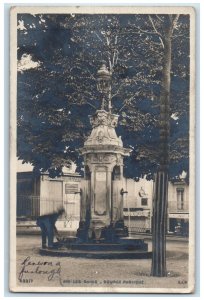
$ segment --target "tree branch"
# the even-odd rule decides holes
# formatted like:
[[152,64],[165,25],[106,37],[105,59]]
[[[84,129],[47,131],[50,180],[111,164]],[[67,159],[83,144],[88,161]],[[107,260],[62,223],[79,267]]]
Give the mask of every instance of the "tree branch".
[[99,35],[95,32],[94,31],[95,34],[102,43],[103,43],[103,42]]
[[87,101],[87,104],[94,108],[95,109],[97,109],[96,106]]
[[96,80],[93,75],[93,73],[92,75],[90,71],[87,67],[86,70],[87,72],[88,70],[88,74],[89,73],[91,78],[95,81]]
[[177,22],[179,18],[179,14],[177,14],[173,20],[172,25],[172,35],[173,33],[173,32],[176,27]]
[[148,15],[150,21],[154,30],[157,34],[161,36],[161,35],[156,28],[152,19],[150,15]]
[[110,44],[110,40],[107,36],[106,38],[107,46],[111,45]]
[[135,97],[136,94],[134,94],[134,95],[129,98],[130,99],[125,100],[125,102],[123,106],[119,109],[119,113],[126,105],[130,104],[131,100]]
[[150,34],[157,35],[157,33],[155,32],[148,31],[144,30],[139,27],[135,27],[139,30],[138,31],[134,31],[128,32],[119,33],[119,35],[126,35],[135,34],[142,35],[140,34],[145,34],[152,35]]
[[180,34],[172,36],[172,39],[175,39],[179,37],[184,36],[187,38],[189,38],[186,34],[185,32],[184,34]]
[[19,83],[26,85],[30,87],[31,87],[31,84],[25,83],[27,82],[19,81]]
[[164,22],[164,20],[163,20],[157,15],[155,16],[162,22]]
[[156,28],[152,19],[150,15],[148,16],[153,28],[154,28],[155,32],[156,33],[157,33],[161,43],[162,47],[164,48],[164,44],[162,39],[161,36],[161,35]]
[[159,37],[162,47],[164,50],[164,45],[163,41],[161,37]]
[[177,14],[174,19],[173,22],[173,28],[175,28],[175,27],[180,15],[178,14]]

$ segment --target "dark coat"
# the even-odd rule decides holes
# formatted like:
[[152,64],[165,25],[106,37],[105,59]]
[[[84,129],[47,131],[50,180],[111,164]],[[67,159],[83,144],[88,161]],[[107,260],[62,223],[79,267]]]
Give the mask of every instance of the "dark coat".
[[36,222],[39,227],[42,223],[43,224],[49,223],[54,227],[57,220],[60,215],[59,213],[52,213],[54,214],[49,214],[40,216],[37,218],[37,222]]

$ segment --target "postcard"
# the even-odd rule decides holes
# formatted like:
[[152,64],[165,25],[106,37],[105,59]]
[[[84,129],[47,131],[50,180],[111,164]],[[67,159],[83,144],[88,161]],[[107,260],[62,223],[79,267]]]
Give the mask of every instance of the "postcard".
[[117,293],[193,293],[195,285],[195,93],[195,13],[193,7],[175,6],[144,7],[138,6],[89,7],[83,6],[17,6],[10,9],[10,291],[17,292]]

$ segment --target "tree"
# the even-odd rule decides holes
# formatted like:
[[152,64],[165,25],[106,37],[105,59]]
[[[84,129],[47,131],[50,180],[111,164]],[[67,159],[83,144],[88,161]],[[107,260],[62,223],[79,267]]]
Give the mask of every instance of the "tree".
[[[91,130],[87,116],[100,107],[99,94],[96,89],[96,73],[104,59],[112,72],[112,90],[110,95],[113,105],[113,112],[121,114],[118,134],[122,136],[125,146],[133,149],[131,157],[127,160],[125,171],[127,176],[135,178],[146,175],[151,179],[158,166],[159,120],[159,98],[161,86],[164,50],[159,35],[153,30],[149,15],[42,15],[18,14],[18,48],[19,69],[18,76],[18,157],[26,162],[30,162],[35,166],[35,170],[49,170],[51,177],[60,174],[62,166],[73,160],[81,167],[80,158],[75,150],[83,145],[84,140]],[[189,20],[187,16],[181,16],[177,35],[181,35],[179,42],[176,37],[172,43],[177,50],[173,55],[172,66],[171,102],[173,103],[170,114],[174,116],[171,120],[171,132],[170,139],[173,146],[171,159],[172,163],[171,176],[178,176],[183,170],[188,171],[188,80],[188,60],[185,56],[188,43]],[[34,64],[33,68],[26,68],[25,58]],[[165,16],[151,16],[161,23]],[[176,90],[178,80],[180,84],[180,89]],[[182,128],[183,118],[187,121]]]
[[154,276],[167,276],[166,267],[166,230],[167,214],[168,192],[168,178],[169,156],[169,114],[171,82],[171,70],[172,40],[173,32],[176,26],[179,16],[168,15],[165,19],[162,20],[163,24],[162,28],[163,30],[163,35],[158,31],[151,17],[150,18],[153,27],[161,40],[164,50],[163,62],[162,77],[160,99],[160,155],[159,168],[155,177],[155,188],[153,212],[153,236],[152,240],[153,244],[152,269],[151,274]]

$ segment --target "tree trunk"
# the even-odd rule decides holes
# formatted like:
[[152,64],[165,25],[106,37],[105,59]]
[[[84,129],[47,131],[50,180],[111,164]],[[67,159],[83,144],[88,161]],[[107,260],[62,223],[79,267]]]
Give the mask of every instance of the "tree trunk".
[[163,40],[164,48],[163,69],[160,99],[160,135],[159,152],[160,156],[159,167],[157,172],[155,176],[155,184],[153,202],[153,215],[152,238],[152,266],[151,275],[154,276],[163,277],[167,275],[166,266],[166,238],[167,216],[168,192],[168,175],[169,153],[169,108],[170,88],[171,56],[171,43],[173,22],[169,15],[169,21],[166,25],[165,32]]
[[153,201],[154,201],[153,213],[152,236],[152,266],[151,275],[154,276],[163,277],[167,275],[166,268],[166,231],[167,209],[168,185],[168,173],[165,171],[158,171],[155,176],[155,193]]

